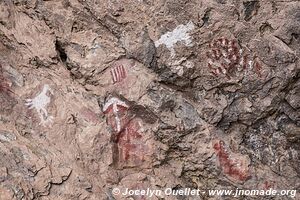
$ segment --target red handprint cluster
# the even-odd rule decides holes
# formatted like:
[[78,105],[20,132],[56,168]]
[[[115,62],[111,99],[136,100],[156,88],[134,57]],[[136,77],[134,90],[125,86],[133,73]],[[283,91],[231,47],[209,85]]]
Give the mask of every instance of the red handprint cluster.
[[211,74],[215,76],[222,76],[220,75],[226,76],[229,80],[233,75],[235,73],[242,72],[247,70],[251,70],[261,78],[261,71],[262,67],[259,61],[257,56],[255,54],[254,56],[249,53],[247,53],[245,48],[240,47],[240,46],[236,40],[230,40],[226,38],[218,38],[209,43],[209,49],[206,53],[208,65]]

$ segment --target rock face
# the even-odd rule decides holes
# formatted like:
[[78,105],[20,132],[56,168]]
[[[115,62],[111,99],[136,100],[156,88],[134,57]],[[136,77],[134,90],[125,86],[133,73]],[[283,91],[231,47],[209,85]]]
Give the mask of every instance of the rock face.
[[[253,189],[300,190],[300,83],[299,79],[300,63],[300,1],[226,0],[156,0],[1,0],[0,8],[0,200],[40,199],[45,200],[59,199],[66,200],[172,199],[232,199],[232,197],[211,196],[206,192],[196,196],[180,195],[118,195],[113,188],[139,190],[148,189],[156,190],[188,188],[204,191],[211,189]],[[298,196],[285,195],[271,197],[275,199],[300,198]],[[250,199],[255,198],[241,196],[236,199]],[[270,197],[255,197],[260,200]]]

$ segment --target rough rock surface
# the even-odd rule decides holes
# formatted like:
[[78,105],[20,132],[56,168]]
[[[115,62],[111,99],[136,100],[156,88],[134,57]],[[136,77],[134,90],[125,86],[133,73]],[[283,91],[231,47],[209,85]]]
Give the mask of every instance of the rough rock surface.
[[[114,187],[135,189],[192,188],[203,190],[224,188],[229,189],[242,188],[265,189],[270,188],[300,190],[300,83],[299,79],[300,33],[300,2],[296,0],[156,0],[0,0],[0,199],[82,200],[154,199],[226,199],[226,197],[210,196],[206,193],[196,197],[180,196],[128,197],[112,194]],[[291,199],[287,196],[276,196],[271,199]],[[251,199],[255,197],[240,197],[240,199]],[[258,197],[255,199],[268,199],[268,197]]]

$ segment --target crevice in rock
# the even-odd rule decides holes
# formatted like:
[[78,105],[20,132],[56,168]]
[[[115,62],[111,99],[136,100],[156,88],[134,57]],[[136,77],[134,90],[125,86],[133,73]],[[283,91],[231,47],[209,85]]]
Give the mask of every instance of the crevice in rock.
[[59,40],[56,40],[55,45],[55,46],[58,56],[63,63],[65,63],[67,61],[68,57],[64,48],[62,44]]
[[251,20],[252,17],[257,14],[258,10],[260,6],[258,1],[254,0],[256,1],[249,1],[243,2],[244,8],[245,9],[244,12],[244,20],[247,21]]

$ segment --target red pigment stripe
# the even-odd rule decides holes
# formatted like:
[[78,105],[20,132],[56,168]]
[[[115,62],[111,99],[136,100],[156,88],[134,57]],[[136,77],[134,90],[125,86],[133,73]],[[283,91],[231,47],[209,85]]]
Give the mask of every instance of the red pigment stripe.
[[118,82],[118,76],[116,68],[113,69],[113,70],[115,78],[115,82]]
[[117,82],[121,82],[125,77],[126,79],[126,71],[124,66],[123,65],[119,65],[115,67],[111,70],[112,78],[113,76],[113,82],[115,83]]
[[123,79],[126,78],[126,71],[124,66],[122,64],[121,68],[122,66],[122,77]]
[[119,77],[118,81],[121,82],[122,78],[121,73],[121,69],[120,64],[117,68],[118,74],[118,79]]
[[120,67],[120,71],[121,75],[120,73],[122,79],[126,78],[124,76],[124,66],[122,64]]
[[120,82],[123,78],[122,65],[119,65],[118,68],[120,80]]
[[120,80],[118,67],[119,66],[115,67],[115,70],[114,68],[116,75],[116,79],[118,83]]
[[115,73],[114,75],[114,70],[112,68],[110,71],[113,81],[114,84],[116,82]]

